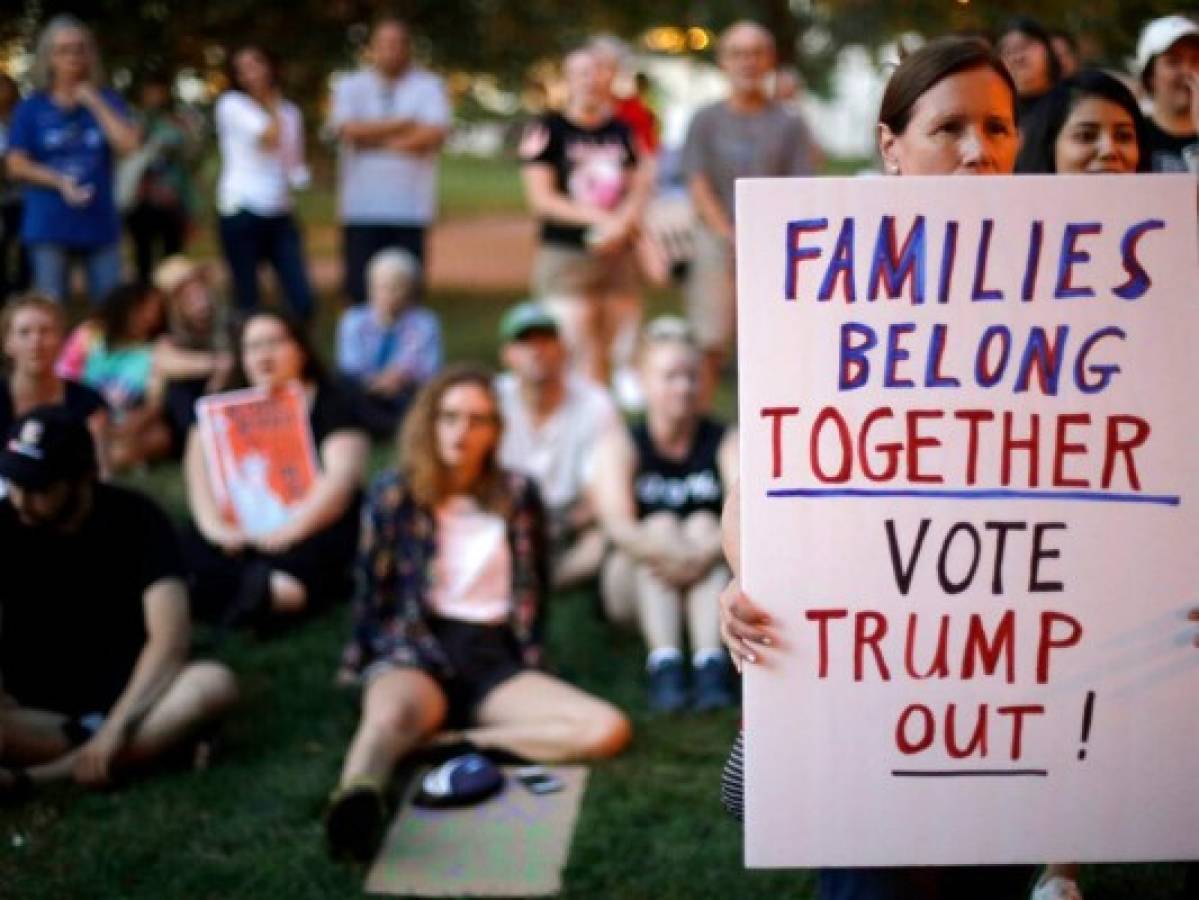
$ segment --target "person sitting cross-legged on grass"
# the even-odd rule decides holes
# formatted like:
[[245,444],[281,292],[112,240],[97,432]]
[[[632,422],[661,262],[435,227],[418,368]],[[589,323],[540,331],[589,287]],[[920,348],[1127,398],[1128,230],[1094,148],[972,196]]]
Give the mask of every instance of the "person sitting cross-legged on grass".
[[216,662],[188,662],[190,625],[182,562],[171,523],[154,503],[132,491],[98,482],[95,450],[86,425],[64,407],[38,407],[17,420],[0,455],[0,477],[8,482],[8,497],[0,501],[0,542],[5,558],[4,588],[0,600],[0,800],[16,800],[42,782],[69,778],[93,788],[105,785],[127,768],[152,760],[198,734],[234,703],[238,691],[231,671]]
[[380,251],[371,258],[367,269],[368,303],[347,309],[340,319],[337,332],[337,363],[339,371],[357,385],[362,393],[364,423],[375,437],[391,437],[418,388],[442,367],[442,351],[440,325],[437,316],[427,308],[413,303],[420,280],[420,265],[413,253],[398,247],[391,247]]
[[[638,626],[649,647],[649,704],[654,711],[675,713],[691,703],[700,711],[733,704],[730,667],[720,641],[718,599],[729,577],[721,555],[719,517],[725,486],[731,484],[737,468],[735,431],[701,414],[699,391],[701,353],[690,329],[680,318],[664,317],[650,323],[644,331],[639,367],[646,401],[646,418],[632,429],[615,429],[602,440],[596,455],[592,487],[600,521],[614,549],[603,567],[601,586],[606,614],[614,622]],[[682,649],[685,629],[693,655],[692,691],[689,695]]]
[[350,576],[357,545],[360,504],[370,445],[349,393],[327,376],[305,331],[296,319],[285,312],[262,309],[251,314],[243,324],[239,338],[239,366],[235,383],[276,392],[296,382],[303,388],[320,473],[284,522],[261,534],[250,534],[224,517],[206,470],[203,441],[196,426],[189,431],[184,457],[184,474],[189,507],[195,523],[184,531],[184,546],[198,618],[227,625],[250,624],[261,630],[351,595]]
[[383,474],[371,493],[365,516],[360,567],[361,593],[356,604],[352,638],[343,656],[344,676],[356,679],[363,687],[362,714],[325,819],[330,851],[366,860],[373,853],[384,824],[383,788],[396,761],[443,727],[463,730],[456,736],[483,750],[500,750],[542,763],[615,756],[630,740],[630,724],[617,708],[541,671],[543,615],[549,578],[544,511],[533,480],[501,469],[496,458],[502,423],[489,372],[457,366],[436,376],[418,395],[402,429],[400,471]]
[[499,453],[504,468],[525,472],[535,479],[547,508],[552,559],[551,586],[559,590],[596,580],[607,546],[586,487],[595,447],[605,431],[623,426],[615,405],[607,390],[568,369],[567,353],[557,323],[543,304],[528,300],[510,309],[500,322],[501,356],[507,370],[495,380],[505,427]]

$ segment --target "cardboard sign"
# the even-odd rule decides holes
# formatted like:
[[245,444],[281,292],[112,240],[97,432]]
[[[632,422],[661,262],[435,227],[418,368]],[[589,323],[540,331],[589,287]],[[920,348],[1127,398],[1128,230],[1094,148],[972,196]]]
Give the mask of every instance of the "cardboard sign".
[[740,181],[737,208],[743,585],[779,623],[784,640],[767,669],[751,667],[747,682],[747,864],[754,866],[836,866],[1178,859],[1199,857],[1199,655],[1186,611],[1199,604],[1199,462],[1194,411],[1199,393],[1199,316],[1195,181],[1190,176],[901,178]]
[[295,506],[303,500],[314,483],[319,471],[304,393],[301,385],[294,383],[274,394],[258,389],[234,391],[203,398],[196,405],[199,431],[212,492],[227,522],[238,525],[249,537],[265,534],[285,524]]

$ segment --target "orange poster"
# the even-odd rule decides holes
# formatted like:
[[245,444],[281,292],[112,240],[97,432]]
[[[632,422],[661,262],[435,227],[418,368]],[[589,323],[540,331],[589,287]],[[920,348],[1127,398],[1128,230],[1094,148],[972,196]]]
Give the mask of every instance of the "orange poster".
[[251,536],[263,535],[285,524],[297,504],[306,496],[317,476],[318,467],[303,389],[297,382],[273,393],[260,389],[245,389],[202,398],[196,405],[201,441],[213,494],[226,520]]

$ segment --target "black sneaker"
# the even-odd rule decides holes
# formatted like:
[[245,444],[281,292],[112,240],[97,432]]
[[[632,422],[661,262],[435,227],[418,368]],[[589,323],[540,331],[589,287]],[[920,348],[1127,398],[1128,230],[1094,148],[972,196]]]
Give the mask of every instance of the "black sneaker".
[[708,711],[733,706],[736,702],[736,698],[730,686],[730,666],[724,654],[708,658],[704,663],[694,668],[693,675],[695,697],[693,706],[696,711]]
[[330,803],[325,816],[325,829],[329,853],[336,858],[347,858],[360,862],[368,863],[372,860],[382,839],[386,816],[384,801],[380,791],[375,786],[357,785],[336,792]]
[[660,661],[650,669],[648,693],[650,710],[654,712],[671,713],[680,711],[686,707],[688,700],[685,681],[685,669],[681,659],[671,658]]

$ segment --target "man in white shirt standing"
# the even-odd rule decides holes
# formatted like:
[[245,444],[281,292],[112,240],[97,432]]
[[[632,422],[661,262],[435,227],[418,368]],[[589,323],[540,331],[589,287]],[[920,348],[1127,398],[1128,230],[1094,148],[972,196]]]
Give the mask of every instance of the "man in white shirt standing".
[[366,301],[364,272],[367,262],[378,250],[396,245],[407,250],[424,264],[426,231],[434,218],[436,206],[438,157],[450,125],[450,109],[441,78],[411,63],[411,35],[405,21],[388,17],[375,22],[368,45],[368,65],[338,81],[333,92],[331,123],[339,141],[339,212],[343,227],[344,290],[358,305]]
[[592,503],[585,493],[593,451],[605,431],[619,423],[619,415],[608,392],[596,384],[568,370],[567,355],[556,321],[543,305],[529,301],[510,308],[501,321],[502,360],[507,370],[495,380],[505,427],[500,448],[500,462],[506,468],[522,471],[535,479],[549,514],[552,555],[552,585],[558,589],[581,583],[598,575],[605,547],[603,534],[598,527]]

